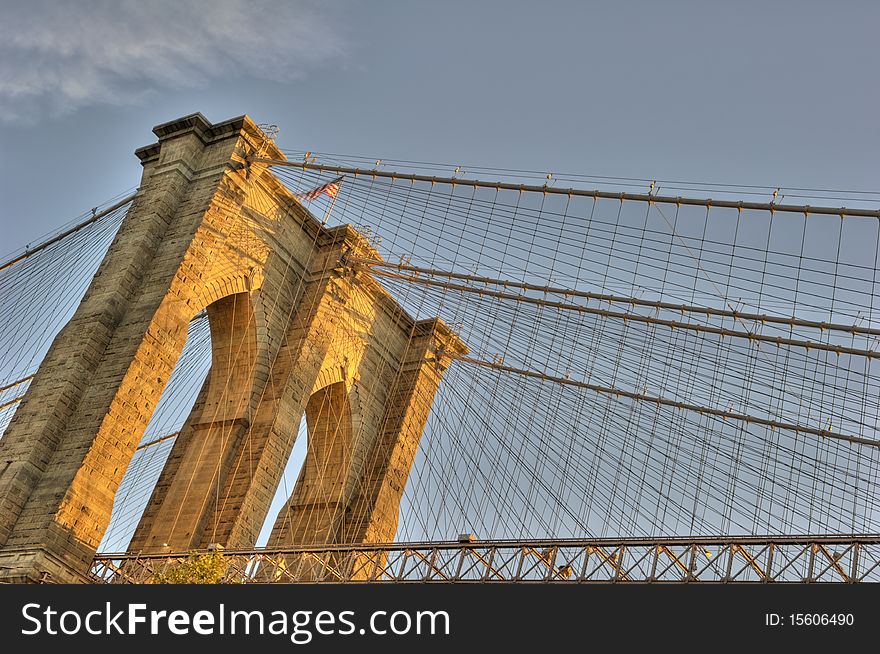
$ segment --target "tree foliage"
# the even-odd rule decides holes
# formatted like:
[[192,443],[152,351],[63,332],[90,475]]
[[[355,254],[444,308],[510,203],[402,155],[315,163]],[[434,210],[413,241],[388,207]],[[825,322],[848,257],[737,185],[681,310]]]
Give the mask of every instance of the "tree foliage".
[[222,581],[227,565],[221,552],[212,551],[203,553],[193,552],[186,559],[166,570],[155,574],[150,583],[159,584],[216,584]]

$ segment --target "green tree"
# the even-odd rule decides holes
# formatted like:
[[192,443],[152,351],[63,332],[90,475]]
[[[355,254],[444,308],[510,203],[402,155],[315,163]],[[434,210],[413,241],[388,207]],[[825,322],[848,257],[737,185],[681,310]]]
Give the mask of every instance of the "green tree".
[[205,553],[193,552],[184,560],[161,572],[154,574],[150,583],[159,584],[216,584],[221,582],[225,573],[227,566],[222,553],[215,551],[210,551]]

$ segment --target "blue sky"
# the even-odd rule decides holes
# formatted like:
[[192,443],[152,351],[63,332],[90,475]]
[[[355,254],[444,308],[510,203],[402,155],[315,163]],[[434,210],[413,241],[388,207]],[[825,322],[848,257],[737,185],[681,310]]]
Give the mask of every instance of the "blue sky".
[[244,2],[183,0],[146,2],[38,2],[5,3],[0,37],[0,196],[3,200],[4,254],[27,244],[102,201],[138,183],[140,169],[132,150],[151,141],[151,126],[197,110],[216,122],[242,113],[280,126],[280,146],[388,158],[442,161],[590,174],[790,186],[876,190],[879,137],[876,33],[880,7],[874,2],[539,2]]

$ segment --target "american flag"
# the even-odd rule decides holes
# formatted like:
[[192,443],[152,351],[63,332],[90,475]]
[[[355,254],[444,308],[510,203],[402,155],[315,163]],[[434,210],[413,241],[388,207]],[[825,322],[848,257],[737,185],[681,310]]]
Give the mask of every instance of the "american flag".
[[294,194],[296,198],[302,201],[311,201],[317,199],[320,195],[325,194],[332,199],[335,199],[344,176],[339,176],[331,181],[308,191]]

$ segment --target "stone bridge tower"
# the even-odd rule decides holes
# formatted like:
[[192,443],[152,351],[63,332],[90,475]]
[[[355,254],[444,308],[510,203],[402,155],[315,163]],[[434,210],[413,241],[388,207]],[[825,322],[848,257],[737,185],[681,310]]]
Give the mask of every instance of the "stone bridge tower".
[[155,127],[158,142],[137,151],[144,168],[140,189],[76,313],[57,336],[0,443],[0,581],[86,581],[93,556],[108,525],[115,493],[184,346],[190,320],[206,308],[212,336],[212,366],[191,412],[179,434],[130,546],[133,551],[183,551],[216,543],[226,547],[251,548],[264,521],[305,412],[309,431],[308,453],[300,478],[273,530],[272,545],[381,542],[394,539],[400,501],[438,385],[452,358],[468,349],[439,319],[415,321],[368,272],[346,264],[347,256],[380,256],[354,228],[324,228],[265,167],[248,159],[257,155],[283,159],[283,155],[247,116],[212,125],[198,113]]

